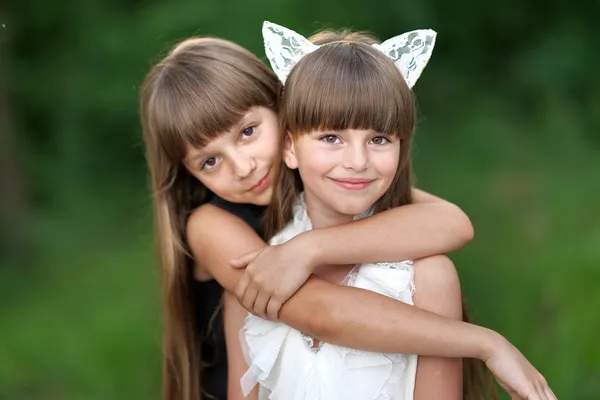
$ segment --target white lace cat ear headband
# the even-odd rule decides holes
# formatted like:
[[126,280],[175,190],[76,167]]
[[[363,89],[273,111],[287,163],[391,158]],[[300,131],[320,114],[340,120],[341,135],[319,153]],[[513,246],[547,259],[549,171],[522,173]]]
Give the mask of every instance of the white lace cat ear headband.
[[[432,30],[414,30],[391,38],[380,44],[373,44],[374,47],[390,57],[403,76],[409,88],[412,88],[420,76],[431,56],[436,41],[436,32]],[[266,21],[264,21],[262,30],[266,54],[275,73],[284,84],[291,70],[301,58],[321,47],[312,43],[301,35],[285,27]]]

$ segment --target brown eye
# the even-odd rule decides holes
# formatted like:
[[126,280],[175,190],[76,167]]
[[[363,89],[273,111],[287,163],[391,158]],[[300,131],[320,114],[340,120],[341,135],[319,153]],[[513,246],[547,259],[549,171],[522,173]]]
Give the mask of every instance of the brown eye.
[[210,157],[203,162],[200,167],[201,170],[209,170],[213,168],[214,168],[218,161],[216,157]]
[[381,145],[389,143],[391,141],[387,138],[382,136],[379,136],[372,139],[371,140],[372,143],[376,145]]
[[334,144],[338,143],[339,139],[337,136],[333,135],[327,135],[322,137],[321,136],[321,140],[329,144]]
[[257,126],[250,126],[245,128],[241,131],[241,135],[242,139],[247,139],[253,136],[256,132]]

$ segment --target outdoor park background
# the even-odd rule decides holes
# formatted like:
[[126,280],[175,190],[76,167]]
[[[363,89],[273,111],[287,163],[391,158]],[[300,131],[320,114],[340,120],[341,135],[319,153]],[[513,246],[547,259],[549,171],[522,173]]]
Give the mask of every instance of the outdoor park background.
[[597,1],[517,0],[489,3],[472,0],[368,1],[305,0],[299,1],[9,0],[0,4],[0,399],[159,399],[160,375],[160,313],[157,272],[153,257],[150,204],[138,111],[139,87],[147,70],[176,42],[192,35],[212,35],[234,40],[264,58],[260,29],[265,18],[309,35],[324,27],[349,27],[370,31],[384,39],[415,28],[432,28],[438,32],[436,50],[415,90],[419,105],[419,124],[414,156],[419,187],[459,204],[471,217],[476,229],[475,241],[453,255],[475,320],[504,334],[544,373],[560,400],[600,399],[600,62],[600,6]]

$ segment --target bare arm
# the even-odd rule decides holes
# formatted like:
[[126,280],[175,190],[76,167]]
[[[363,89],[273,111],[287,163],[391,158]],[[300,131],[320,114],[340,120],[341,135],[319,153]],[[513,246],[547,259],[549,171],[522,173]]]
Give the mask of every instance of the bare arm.
[[460,248],[473,239],[474,231],[468,216],[458,206],[420,190],[413,189],[414,204],[399,207],[347,224],[307,232],[294,239],[303,242],[299,245],[312,251],[307,255],[313,258],[312,265],[333,264],[349,264],[382,261],[393,261],[409,259],[417,259],[438,254],[447,254]]
[[[511,393],[517,393],[525,400],[555,399],[545,379],[518,350],[499,334],[488,329],[460,321],[448,319],[367,290],[330,284],[312,276],[282,307],[280,316],[282,321],[294,328],[323,341],[357,349],[385,352],[416,354],[443,357],[461,357],[478,358],[484,361],[503,387]],[[266,245],[248,225],[238,218],[214,206],[206,205],[195,211],[188,224],[188,241],[199,265],[208,270],[217,281],[228,291],[233,291],[243,272],[230,267],[228,261],[243,254],[258,250]],[[544,397],[543,392],[550,393]]]
[[[433,256],[415,262],[415,284],[416,290],[413,300],[416,307],[433,312],[439,315],[458,320],[462,320],[462,309],[460,284],[454,265],[450,259],[445,256]],[[421,356],[418,360],[414,400],[442,399],[449,400],[459,400],[463,399],[462,376],[462,358],[449,358]]]
[[446,203],[451,204],[446,200],[432,194],[419,189],[413,187],[411,192],[413,203]]
[[258,396],[258,385],[244,398],[241,388],[240,379],[249,367],[245,361],[239,337],[239,333],[243,326],[245,317],[248,313],[238,302],[234,295],[225,291],[223,302],[224,310],[224,323],[228,365],[228,390],[227,394],[228,400],[256,400]]
[[235,292],[243,306],[251,312],[261,317],[273,319],[277,318],[281,305],[289,299],[308,278],[317,266],[418,259],[429,256],[451,252],[461,247],[473,238],[473,229],[469,219],[458,207],[442,199],[413,188],[413,195],[416,203],[379,213],[371,217],[341,225],[305,232],[278,246],[271,246],[254,253],[246,254],[239,259],[231,261],[231,265],[237,268],[246,267],[246,275],[241,281]]
[[[488,329],[441,317],[369,291],[331,284],[312,276],[281,309],[280,319],[287,324],[321,340],[364,350],[460,357],[486,358],[488,352],[501,337]],[[209,271],[216,280],[228,291],[232,292],[244,271],[231,268],[227,262],[232,258],[261,248],[266,245],[247,224],[229,213],[211,205],[206,205],[198,209],[191,218],[188,227],[188,240],[199,265]]]
[[[320,340],[358,349],[382,352],[403,353],[447,357],[480,358],[497,377],[503,387],[527,400],[555,399],[554,395],[540,396],[541,392],[551,393],[544,377],[527,361],[519,351],[500,335],[488,329],[459,321],[448,319],[367,290],[330,284],[312,276],[282,307],[280,319],[288,325]],[[210,205],[204,205],[193,213],[188,224],[188,241],[199,266],[206,269],[228,291],[233,291],[244,271],[230,268],[228,260],[257,250],[266,245],[247,224],[227,212]]]

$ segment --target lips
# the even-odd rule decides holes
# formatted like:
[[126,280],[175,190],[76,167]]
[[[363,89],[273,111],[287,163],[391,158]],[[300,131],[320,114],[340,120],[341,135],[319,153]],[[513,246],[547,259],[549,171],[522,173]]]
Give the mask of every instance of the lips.
[[343,188],[349,190],[362,190],[368,187],[375,179],[355,178],[330,178],[334,183]]
[[267,188],[269,184],[269,181],[270,169],[255,185],[251,187],[250,191],[255,191],[253,192],[259,193],[263,191]]

